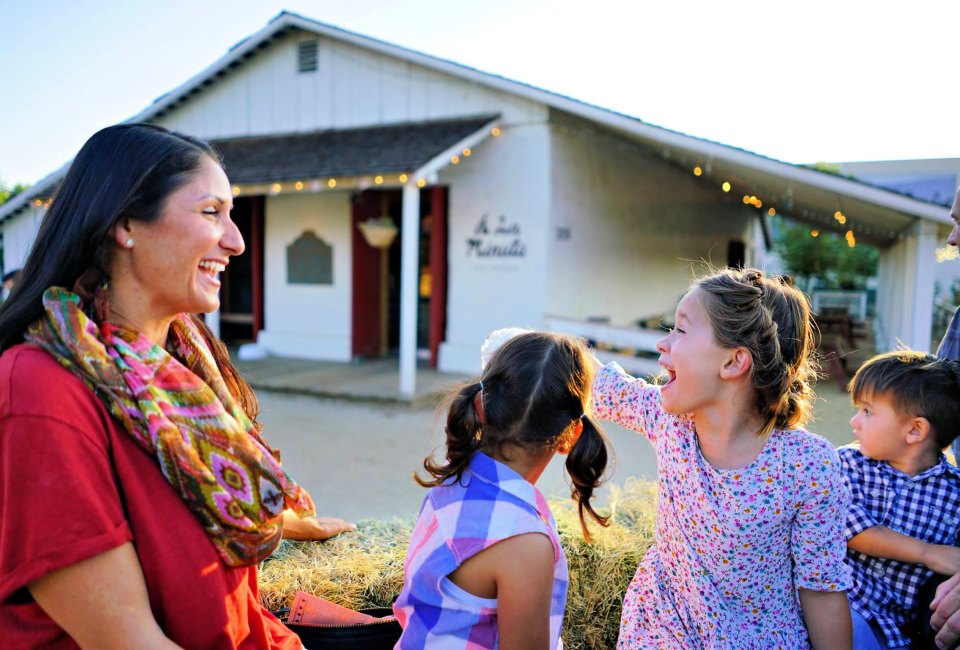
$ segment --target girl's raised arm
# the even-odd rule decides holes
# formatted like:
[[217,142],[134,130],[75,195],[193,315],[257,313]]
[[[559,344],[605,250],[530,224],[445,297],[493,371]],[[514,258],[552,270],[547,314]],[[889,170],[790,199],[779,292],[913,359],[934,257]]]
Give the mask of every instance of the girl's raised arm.
[[600,419],[609,420],[646,436],[651,442],[655,442],[664,420],[668,415],[662,408],[659,388],[640,378],[635,378],[627,373],[615,361],[598,368],[594,382],[592,396],[594,415]]

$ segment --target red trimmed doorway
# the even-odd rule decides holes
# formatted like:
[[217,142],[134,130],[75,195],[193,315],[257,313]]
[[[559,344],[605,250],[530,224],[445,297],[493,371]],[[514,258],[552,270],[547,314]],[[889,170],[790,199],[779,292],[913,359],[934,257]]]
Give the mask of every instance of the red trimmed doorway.
[[256,341],[258,334],[264,327],[263,290],[264,246],[264,196],[259,196],[235,197],[231,218],[237,226],[245,242],[245,252],[239,256],[232,257],[226,270],[221,276],[220,338],[231,347]]
[[[402,236],[402,190],[368,190],[355,194],[352,203],[352,355],[356,358],[373,358],[397,354],[399,349],[401,240]],[[437,367],[439,346],[445,339],[448,267],[447,262],[447,187],[433,187],[421,191],[420,210],[420,230],[417,335],[418,356],[428,358],[431,367]],[[377,249],[367,243],[358,227],[362,221],[387,216],[401,229],[388,249]]]

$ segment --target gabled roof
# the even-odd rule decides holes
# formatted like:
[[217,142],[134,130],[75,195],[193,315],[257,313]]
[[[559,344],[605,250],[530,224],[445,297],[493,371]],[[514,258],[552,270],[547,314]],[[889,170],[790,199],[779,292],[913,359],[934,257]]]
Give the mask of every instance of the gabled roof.
[[[705,180],[713,180],[718,185],[725,180],[733,184],[733,192],[782,197],[788,215],[833,227],[828,216],[838,210],[850,214],[862,210],[869,212],[869,234],[877,243],[890,242],[919,218],[946,224],[952,223],[947,210],[943,207],[849,179],[773,159],[744,150],[651,125],[633,117],[462,65],[355,33],[284,11],[260,30],[231,48],[226,54],[204,70],[156,100],[151,105],[128,121],[133,122],[154,120],[183,103],[291,30],[301,30],[357,46],[530,100],[595,123],[625,138],[636,141],[661,153],[664,159],[691,168],[696,164],[707,171]],[[0,222],[17,212],[38,196],[48,195],[64,175],[69,163],[0,208]]]

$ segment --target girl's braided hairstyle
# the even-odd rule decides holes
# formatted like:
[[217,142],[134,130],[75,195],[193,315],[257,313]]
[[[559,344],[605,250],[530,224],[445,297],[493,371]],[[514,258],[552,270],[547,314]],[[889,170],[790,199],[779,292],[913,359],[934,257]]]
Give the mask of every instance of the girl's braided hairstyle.
[[733,269],[727,268],[693,282],[693,288],[701,288],[701,303],[711,322],[716,341],[724,348],[745,347],[752,356],[751,379],[755,390],[756,406],[765,424],[758,433],[763,437],[775,429],[787,429],[805,425],[810,420],[815,396],[812,386],[819,376],[819,366],[815,357],[814,326],[807,297],[784,276],[768,276],[756,269]]
[[607,518],[598,514],[590,503],[594,490],[600,485],[608,460],[607,440],[599,426],[584,412],[589,404],[593,378],[592,368],[584,342],[578,338],[541,332],[530,332],[515,336],[495,352],[479,381],[470,383],[453,392],[441,407],[448,406],[446,428],[446,462],[435,462],[431,456],[424,460],[424,469],[433,479],[413,478],[424,487],[440,486],[451,480],[460,481],[476,451],[503,455],[511,444],[534,453],[558,448],[582,420],[582,432],[567,456],[566,468],[573,484],[572,497],[577,503],[582,530],[586,538],[590,539],[585,520],[586,514],[602,525],[607,525]]

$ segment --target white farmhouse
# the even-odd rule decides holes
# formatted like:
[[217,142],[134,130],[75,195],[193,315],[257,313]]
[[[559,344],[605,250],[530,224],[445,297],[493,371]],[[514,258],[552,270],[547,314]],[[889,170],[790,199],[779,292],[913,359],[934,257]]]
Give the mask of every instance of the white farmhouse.
[[[130,121],[152,122],[213,141],[222,151],[235,196],[234,216],[246,237],[248,254],[233,262],[225,275],[221,311],[212,321],[226,337],[252,340],[274,355],[344,361],[399,350],[402,392],[412,393],[418,354],[442,370],[476,372],[480,342],[491,329],[508,325],[585,331],[598,322],[620,329],[650,315],[671,312],[690,279],[692,262],[763,265],[770,211],[809,222],[814,229],[852,230],[856,240],[882,249],[878,312],[887,346],[898,339],[923,350],[930,346],[934,251],[951,221],[943,206],[644,123],[638,119],[284,12],[199,74],[160,98]],[[65,166],[0,208],[5,268],[20,266],[29,249],[47,203],[65,172]],[[392,221],[400,234],[386,247],[372,247],[363,234],[389,241]]]

